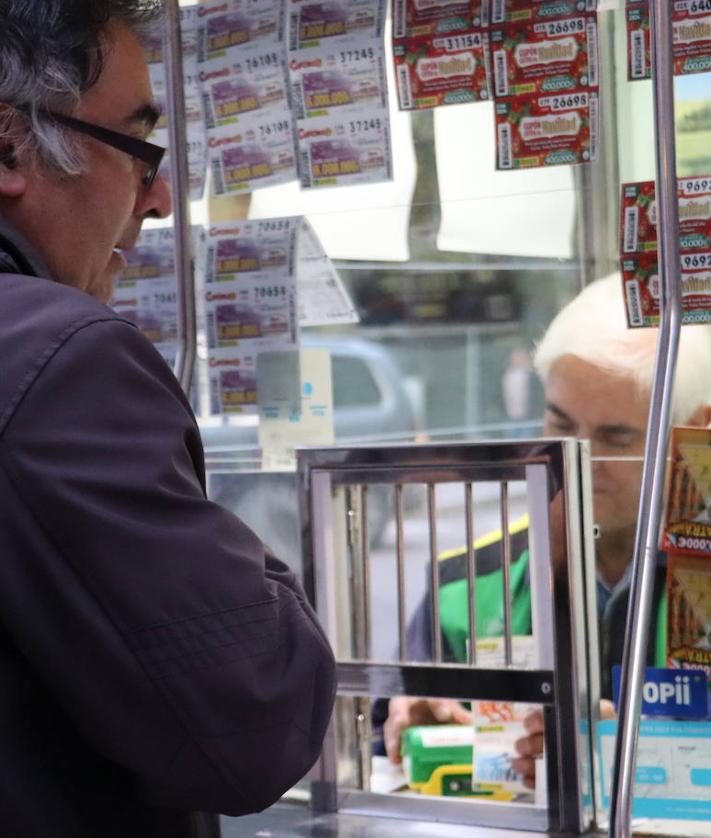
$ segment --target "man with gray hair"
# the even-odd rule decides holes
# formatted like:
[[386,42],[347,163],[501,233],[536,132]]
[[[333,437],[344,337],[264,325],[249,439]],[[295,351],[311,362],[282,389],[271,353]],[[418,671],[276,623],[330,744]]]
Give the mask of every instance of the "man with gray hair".
[[158,173],[163,150],[145,140],[158,117],[137,33],[160,14],[160,3],[149,0],[0,0],[0,358],[0,684],[0,830],[4,838],[177,838],[219,835],[216,811],[236,815],[265,808],[304,775],[317,758],[333,703],[335,674],[332,652],[295,578],[238,519],[206,499],[203,454],[195,418],[170,369],[135,327],[105,306],[124,261],[121,252],[134,246],[144,219],[171,212],[169,189]]
[[[627,591],[634,546],[649,403],[656,348],[656,329],[627,329],[620,276],[616,274],[589,284],[552,321],[535,352],[534,366],[544,384],[545,408],[543,427],[545,436],[572,436],[591,441],[594,520],[596,525],[597,602],[603,648],[603,682],[608,682],[609,667],[620,659]],[[706,425],[711,388],[711,327],[694,325],[682,329],[671,419],[675,424]],[[457,584],[466,574],[466,552],[462,548],[440,560],[440,611],[444,659],[463,660],[468,634],[467,585]],[[503,617],[501,537],[489,538],[477,554],[476,612],[478,637],[500,634]],[[468,713],[456,702],[392,698],[384,731],[385,747],[392,760],[398,762],[401,730],[413,724],[468,721]],[[530,634],[531,626],[527,526],[525,521],[512,524],[512,620],[515,634]],[[431,646],[429,600],[427,595],[409,627],[410,653],[413,659],[429,659]],[[664,626],[659,607],[664,587],[658,579],[655,614],[648,658],[664,663]],[[524,740],[525,755],[541,751],[541,716],[534,718],[535,747]]]

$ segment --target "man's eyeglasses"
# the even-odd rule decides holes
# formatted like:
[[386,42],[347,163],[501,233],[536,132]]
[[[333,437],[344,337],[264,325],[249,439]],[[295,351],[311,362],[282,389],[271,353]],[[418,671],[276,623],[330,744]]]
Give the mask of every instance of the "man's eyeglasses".
[[145,164],[147,168],[141,179],[143,185],[147,190],[151,187],[158,173],[166,149],[162,147],[140,139],[133,137],[69,116],[46,110],[42,112],[55,121],[74,131],[91,137],[131,156]]

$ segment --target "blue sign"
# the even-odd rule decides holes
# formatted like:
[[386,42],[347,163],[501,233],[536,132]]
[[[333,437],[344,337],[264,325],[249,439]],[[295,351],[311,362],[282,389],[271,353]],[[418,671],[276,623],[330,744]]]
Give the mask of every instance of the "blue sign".
[[[683,719],[706,719],[709,715],[707,676],[701,671],[653,668],[649,667],[645,671],[645,680],[642,693],[642,714],[652,716],[666,716]],[[621,675],[621,666],[615,666],[612,671],[613,679],[613,696],[616,708],[618,707]]]

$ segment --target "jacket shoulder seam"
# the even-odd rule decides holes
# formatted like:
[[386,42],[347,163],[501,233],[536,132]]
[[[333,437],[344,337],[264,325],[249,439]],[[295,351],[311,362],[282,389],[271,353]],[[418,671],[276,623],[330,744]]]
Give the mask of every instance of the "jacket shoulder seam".
[[49,362],[71,337],[86,328],[97,323],[110,322],[118,322],[130,326],[135,329],[135,324],[118,317],[108,315],[100,317],[92,315],[71,323],[47,345],[43,352],[31,363],[16,390],[0,413],[0,436],[4,433],[12,417],[22,401]]

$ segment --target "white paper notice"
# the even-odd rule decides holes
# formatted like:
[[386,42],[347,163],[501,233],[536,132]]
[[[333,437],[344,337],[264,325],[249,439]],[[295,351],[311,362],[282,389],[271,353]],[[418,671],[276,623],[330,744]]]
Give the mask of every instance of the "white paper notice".
[[[301,349],[298,354],[299,384],[300,401],[296,409],[288,394],[289,388],[283,392],[287,394],[283,399],[267,398],[259,400],[260,425],[259,434],[263,469],[280,471],[296,469],[295,450],[297,446],[312,445],[330,445],[334,443],[333,404],[330,356],[328,350],[320,348]],[[271,359],[267,358],[264,375],[273,376]],[[268,396],[274,396],[274,389],[260,388],[260,393],[264,390]],[[262,367],[260,362],[260,382],[262,379]]]
[[297,264],[297,315],[300,326],[313,326],[352,323],[359,321],[351,300],[333,264],[326,254],[309,222],[303,218],[298,239]]

